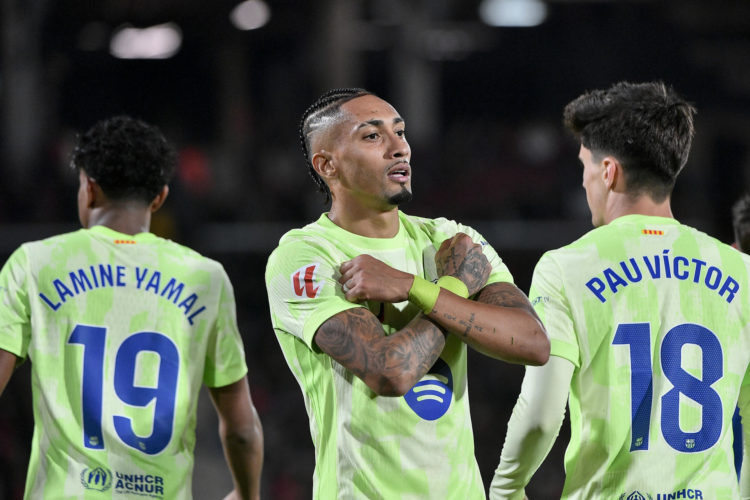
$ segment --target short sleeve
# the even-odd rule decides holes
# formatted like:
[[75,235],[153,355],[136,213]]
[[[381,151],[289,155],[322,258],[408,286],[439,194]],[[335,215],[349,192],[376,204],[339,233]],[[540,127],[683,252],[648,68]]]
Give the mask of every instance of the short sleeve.
[[235,299],[232,285],[225,271],[221,268],[219,300],[216,320],[210,336],[206,352],[206,360],[203,378],[204,384],[209,387],[221,387],[235,382],[244,376],[247,372],[243,342],[237,324]]
[[0,348],[12,353],[23,359],[27,356],[31,335],[30,308],[27,286],[28,270],[26,254],[22,247],[14,252],[0,271]]
[[338,280],[340,276],[339,266],[346,258],[342,254],[340,263],[331,253],[305,241],[295,241],[281,244],[270,256],[266,270],[266,280],[272,323],[275,330],[285,332],[297,337],[313,351],[313,338],[319,326],[332,316],[346,310],[363,306],[347,301]]
[[551,255],[547,252],[540,260],[536,266],[533,274],[529,297],[537,313],[544,324],[550,338],[551,349],[550,354],[567,359],[573,363],[576,367],[580,367],[580,353],[570,306],[565,294],[562,270]]

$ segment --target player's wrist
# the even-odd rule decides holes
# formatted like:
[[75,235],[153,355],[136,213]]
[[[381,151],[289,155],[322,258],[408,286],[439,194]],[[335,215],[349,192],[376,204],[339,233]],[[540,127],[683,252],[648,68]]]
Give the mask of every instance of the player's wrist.
[[469,293],[468,288],[464,282],[458,278],[450,275],[440,277],[437,281],[437,285],[463,298],[469,298]]
[[421,277],[415,275],[410,289],[408,295],[408,300],[415,305],[416,305],[426,314],[430,314],[434,307],[440,292],[440,286]]

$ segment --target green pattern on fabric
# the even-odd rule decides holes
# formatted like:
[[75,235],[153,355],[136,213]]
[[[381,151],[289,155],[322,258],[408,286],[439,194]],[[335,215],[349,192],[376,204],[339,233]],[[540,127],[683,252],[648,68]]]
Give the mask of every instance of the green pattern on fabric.
[[566,475],[563,499],[625,498],[637,491],[644,498],[739,498],[739,494],[733,462],[731,420],[750,361],[750,297],[748,293],[749,257],[694,229],[667,218],[628,215],[592,231],[570,245],[544,254],[535,270],[529,295],[551,338],[551,354],[568,359],[576,365],[569,398],[571,439],[565,455]]
[[237,329],[233,289],[221,265],[185,247],[147,233],[130,236],[97,226],[23,245],[8,260],[0,273],[0,348],[32,361],[32,385],[35,425],[25,496],[32,499],[101,499],[136,494],[165,499],[191,498],[197,400],[201,385],[223,386],[237,381],[247,373],[242,340]]
[[[440,358],[448,371],[427,374],[422,381],[446,380],[444,372],[452,376],[452,394],[447,411],[435,420],[425,419],[408,405],[405,397],[379,397],[365,383],[319,350],[312,340],[318,327],[335,314],[354,307],[366,307],[382,320],[384,332],[390,334],[404,327],[420,310],[408,302],[396,304],[367,303],[360,305],[347,302],[338,281],[340,264],[365,252],[393,267],[431,280],[438,278],[434,258],[441,243],[458,232],[467,233],[477,243],[484,239],[473,229],[445,219],[424,219],[399,213],[400,229],[395,238],[367,238],[350,233],[333,224],[324,213],[317,222],[286,233],[268,260],[266,279],[273,327],[287,362],[301,388],[309,417],[316,458],[313,495],[315,499],[385,498],[389,500],[444,499],[485,499],[485,493],[475,458],[467,390],[466,345],[451,335]],[[510,273],[494,250],[484,242],[484,252],[493,268],[488,283],[513,280]]]

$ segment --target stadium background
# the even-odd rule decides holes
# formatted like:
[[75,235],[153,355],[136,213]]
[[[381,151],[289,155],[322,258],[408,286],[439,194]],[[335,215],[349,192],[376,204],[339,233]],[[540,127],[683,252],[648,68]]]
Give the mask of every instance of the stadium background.
[[[691,158],[676,187],[673,206],[677,218],[730,242],[730,206],[750,185],[750,1],[714,1],[516,0],[546,10],[546,17],[535,27],[493,27],[479,19],[490,0],[266,0],[270,18],[258,29],[237,30],[229,16],[240,0],[58,0],[2,0],[0,88],[2,147],[0,194],[0,263],[22,242],[77,228],[76,179],[66,164],[75,135],[105,116],[124,112],[159,125],[181,153],[171,196],[152,224],[156,233],[188,245],[224,263],[235,286],[239,320],[246,347],[252,392],[266,432],[262,498],[285,500],[309,498],[314,457],[301,393],[282,357],[270,326],[263,277],[266,258],[284,231],[312,220],[325,208],[306,172],[297,138],[297,117],[319,94],[331,87],[364,86],[392,102],[406,120],[413,156],[415,200],[403,209],[415,215],[449,217],[475,226],[502,255],[522,289],[527,292],[533,266],[544,251],[571,241],[591,227],[574,146],[559,123],[562,106],[586,89],[604,87],[620,80],[664,80],[698,106],[697,133]],[[469,372],[477,458],[487,485],[498,460],[506,425],[524,370],[471,353]],[[13,377],[0,403],[0,499],[21,498],[32,428],[28,362]],[[220,498],[232,487],[216,433],[216,419],[204,391],[200,405],[194,488],[196,500]],[[175,54],[165,59],[124,59],[113,56],[112,39],[126,27],[145,28],[164,24],[182,39]],[[568,437],[565,427],[549,459],[527,491],[531,498],[558,498],[562,483],[562,453]],[[263,13],[259,0],[251,0],[250,13]]]

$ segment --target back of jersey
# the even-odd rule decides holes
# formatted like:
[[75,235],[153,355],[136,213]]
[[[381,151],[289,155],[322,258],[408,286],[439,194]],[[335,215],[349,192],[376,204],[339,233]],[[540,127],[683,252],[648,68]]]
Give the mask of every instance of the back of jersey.
[[566,480],[563,498],[739,498],[733,459],[731,419],[741,390],[750,390],[746,376],[750,359],[750,285],[748,281],[749,257],[694,229],[667,218],[628,215],[591,232],[569,246],[545,254],[536,269],[530,295],[551,336],[552,354],[571,360],[576,366],[570,394],[571,441],[566,454]]
[[237,329],[232,288],[221,266],[191,250],[148,233],[129,236],[98,226],[22,246],[9,260],[2,272],[3,304],[7,306],[0,314],[0,347],[31,360],[35,426],[26,490],[26,498],[99,498],[130,494],[158,498],[190,498],[196,406],[201,385],[222,386],[239,380],[246,372],[242,342]]

